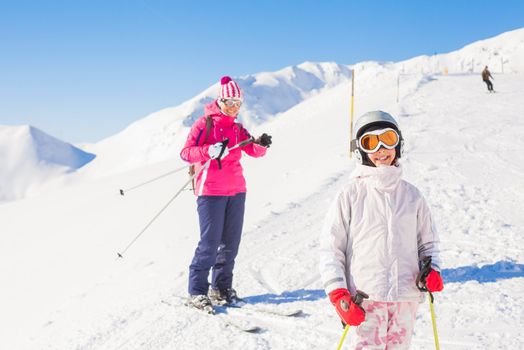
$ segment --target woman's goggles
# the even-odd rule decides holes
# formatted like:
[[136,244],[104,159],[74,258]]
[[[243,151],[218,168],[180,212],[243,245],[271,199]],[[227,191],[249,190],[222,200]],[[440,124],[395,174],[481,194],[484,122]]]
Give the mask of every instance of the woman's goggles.
[[236,99],[221,99],[221,102],[224,103],[225,106],[230,107],[237,106],[235,107],[240,107],[242,104],[242,100]]
[[364,133],[359,139],[358,143],[361,150],[367,153],[373,153],[380,149],[381,145],[382,146],[388,149],[394,149],[399,143],[399,134],[395,130],[390,128],[382,129]]

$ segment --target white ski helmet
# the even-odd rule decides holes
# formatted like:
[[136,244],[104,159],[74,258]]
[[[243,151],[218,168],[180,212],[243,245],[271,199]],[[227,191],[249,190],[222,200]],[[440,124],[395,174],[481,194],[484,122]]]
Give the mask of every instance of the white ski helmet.
[[404,141],[397,122],[390,114],[382,111],[372,111],[366,113],[358,118],[354,124],[351,143],[351,151],[355,156],[355,157],[361,164],[374,167],[375,166],[370,160],[366,152],[360,149],[358,139],[366,132],[386,128],[391,128],[398,132],[399,138],[399,144],[395,147],[396,155],[394,162],[402,156],[403,152],[403,145]]

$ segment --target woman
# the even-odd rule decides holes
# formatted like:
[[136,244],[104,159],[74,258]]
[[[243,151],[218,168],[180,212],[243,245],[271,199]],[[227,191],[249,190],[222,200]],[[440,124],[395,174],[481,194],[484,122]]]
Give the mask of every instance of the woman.
[[[206,106],[204,115],[195,122],[190,131],[186,142],[181,152],[182,159],[193,164],[198,170],[194,189],[196,194],[200,228],[200,240],[189,268],[188,305],[213,313],[213,304],[222,305],[240,300],[232,287],[234,262],[237,255],[242,231],[246,193],[246,185],[240,160],[243,152],[253,157],[263,157],[271,143],[271,136],[264,134],[255,140],[249,133],[236,119],[243,101],[242,93],[237,83],[228,76],[221,78],[221,86],[218,98]],[[207,282],[210,269],[212,269],[211,283]]]

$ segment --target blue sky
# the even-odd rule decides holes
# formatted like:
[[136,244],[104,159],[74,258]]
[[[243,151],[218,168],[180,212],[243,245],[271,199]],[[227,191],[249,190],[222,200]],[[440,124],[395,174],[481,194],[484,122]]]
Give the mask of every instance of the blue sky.
[[0,124],[31,124],[67,142],[94,142],[118,132],[134,121],[163,108],[175,106],[199,93],[225,75],[237,76],[265,71],[274,71],[306,61],[332,61],[343,64],[353,64],[364,60],[399,61],[419,55],[450,52],[472,42],[524,26],[524,1],[335,1],[283,0],[267,1],[85,0],[0,0]]

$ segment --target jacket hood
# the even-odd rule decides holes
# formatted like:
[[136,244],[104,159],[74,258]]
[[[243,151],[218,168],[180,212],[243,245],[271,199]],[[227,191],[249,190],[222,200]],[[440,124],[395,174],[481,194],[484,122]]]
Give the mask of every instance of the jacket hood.
[[352,173],[350,177],[362,180],[378,190],[384,192],[393,192],[401,180],[402,172],[402,168],[400,164],[392,166],[370,167],[358,163],[355,169]]

